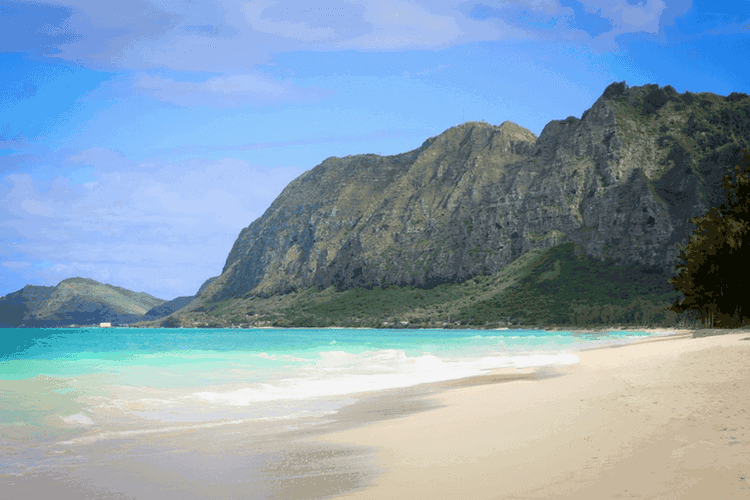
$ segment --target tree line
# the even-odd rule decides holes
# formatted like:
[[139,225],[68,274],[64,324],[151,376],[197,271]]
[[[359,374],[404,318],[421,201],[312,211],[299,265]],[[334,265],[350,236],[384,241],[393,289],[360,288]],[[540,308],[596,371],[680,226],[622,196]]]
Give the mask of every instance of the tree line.
[[682,262],[677,267],[677,274],[668,280],[676,291],[685,297],[676,299],[670,310],[677,314],[687,313],[689,317],[700,319],[706,328],[734,328],[750,324],[750,304],[744,304],[748,299],[750,271],[749,253],[750,241],[747,237],[750,226],[750,151],[746,148],[738,165],[730,167],[722,179],[722,185],[727,199],[721,205],[712,207],[703,216],[690,219],[697,227],[685,249],[677,256]]

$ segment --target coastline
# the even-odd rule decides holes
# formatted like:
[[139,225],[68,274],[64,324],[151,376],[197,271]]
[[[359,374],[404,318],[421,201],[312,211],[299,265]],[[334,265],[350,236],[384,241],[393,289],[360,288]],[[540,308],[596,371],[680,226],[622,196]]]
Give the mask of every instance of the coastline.
[[[71,463],[21,477],[0,476],[4,490],[19,497],[47,491],[59,498],[79,498],[93,487],[113,498],[268,498],[296,500],[302,498],[488,498],[606,498],[610,497],[677,498],[742,495],[750,493],[750,414],[750,398],[745,389],[750,381],[750,329],[693,339],[696,329],[659,329],[632,329],[663,335],[581,350],[578,364],[523,368],[502,368],[483,375],[348,395],[354,401],[328,417],[240,424],[115,439],[76,447]],[[576,330],[579,334],[599,333],[603,330]],[[674,494],[675,483],[683,490]]]
[[738,330],[704,338],[693,338],[694,330],[672,330],[673,336],[646,339],[612,349],[605,346],[580,352],[578,364],[556,370],[553,376],[522,378],[494,384],[491,377],[473,377],[431,396],[432,410],[309,438],[308,441],[370,448],[381,471],[368,485],[335,497],[343,499],[458,498],[488,499],[507,498],[721,498],[750,495],[750,396],[745,389],[750,381],[750,330]]
[[734,329],[710,329],[673,327],[627,326],[617,325],[592,328],[572,326],[535,326],[521,325],[502,327],[492,327],[485,325],[445,325],[423,326],[384,326],[370,327],[328,326],[324,327],[255,325],[245,326],[210,326],[170,327],[158,326],[142,323],[136,323],[125,326],[120,325],[109,327],[102,327],[98,325],[70,325],[30,327],[23,326],[17,327],[7,327],[7,329],[23,329],[27,328],[46,329],[95,328],[158,329],[179,329],[194,330],[217,329],[265,330],[284,329],[346,330],[461,330],[493,331],[516,330],[539,330],[547,332],[566,331],[585,334],[600,333],[606,331],[645,331],[649,332],[688,331],[714,332],[709,335],[719,335],[747,329],[747,327]]

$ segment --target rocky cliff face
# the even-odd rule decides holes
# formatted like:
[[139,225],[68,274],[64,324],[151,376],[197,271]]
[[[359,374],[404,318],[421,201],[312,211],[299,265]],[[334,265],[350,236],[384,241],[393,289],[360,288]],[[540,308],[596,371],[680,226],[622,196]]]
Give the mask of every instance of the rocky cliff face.
[[103,321],[115,324],[139,321],[149,311],[165,302],[146,293],[138,293],[119,287],[100,283],[94,280],[82,278],[71,278],[60,282],[56,287],[29,286],[0,298],[0,327],[33,326],[63,326],[72,324],[83,325],[97,324]]
[[685,245],[694,228],[686,221],[722,200],[721,176],[740,159],[742,149],[750,145],[750,96],[734,93],[726,97],[709,94],[679,94],[670,87],[651,85],[629,88],[623,82],[612,84],[580,120],[574,117],[549,122],[539,137],[510,121],[497,126],[472,121],[449,129],[412,151],[394,156],[360,155],[328,159],[290,183],[262,216],[241,232],[229,255],[221,275],[205,284],[198,296],[218,300],[234,296],[273,294],[310,286],[348,288],[356,286],[395,284],[429,287],[498,271],[529,250],[572,241],[582,253],[623,264],[640,263],[664,268],[674,266],[679,245]]

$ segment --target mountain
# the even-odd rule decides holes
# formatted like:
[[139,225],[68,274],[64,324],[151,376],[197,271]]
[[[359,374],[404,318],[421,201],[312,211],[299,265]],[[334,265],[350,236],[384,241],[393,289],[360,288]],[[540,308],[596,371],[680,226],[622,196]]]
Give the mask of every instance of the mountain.
[[182,296],[156,306],[145,313],[138,321],[145,321],[158,319],[169,315],[177,311],[189,303],[195,296]]
[[0,298],[0,327],[48,327],[74,325],[89,325],[110,322],[114,325],[133,322],[142,320],[144,314],[153,311],[155,307],[162,305],[166,302],[145,293],[138,293],[122,288],[83,278],[72,278],[61,281],[56,287],[36,286],[29,286]]
[[[686,321],[664,311],[676,297],[667,280],[675,272],[676,257],[696,227],[687,220],[724,201],[721,177],[740,160],[742,150],[750,146],[750,95],[677,92],[670,86],[648,85],[633,87],[613,82],[582,116],[550,121],[538,136],[509,120],[498,126],[472,121],[449,129],[409,152],[390,156],[367,154],[327,159],[289,184],[260,218],[241,231],[219,276],[208,279],[185,306],[169,305],[155,311],[174,310],[166,317],[154,320],[144,314],[161,302],[142,309],[141,326],[224,326],[233,325],[322,326],[414,326],[555,324],[576,325]],[[18,322],[18,303],[42,310],[50,300],[44,287],[27,287],[0,302]]]
[[623,82],[611,84],[583,117],[549,121],[539,136],[509,121],[497,126],[473,121],[451,128],[409,152],[391,156],[367,154],[328,159],[291,182],[264,213],[241,232],[229,254],[221,275],[207,282],[188,309],[232,298],[271,297],[311,287],[343,291],[359,287],[407,286],[426,289],[498,273],[526,253],[572,243],[576,254],[624,266],[640,265],[668,271],[676,265],[676,256],[695,228],[687,221],[722,200],[721,176],[740,159],[742,149],[750,145],[750,97],[746,94],[677,93],[671,86],[648,85],[630,88]]
[[283,294],[227,299],[215,302],[199,297],[177,312],[157,321],[141,323],[137,326],[188,327],[320,327],[459,328],[468,326],[473,328],[520,327],[596,328],[619,325],[635,328],[646,326],[698,326],[692,318],[678,317],[666,309],[674,298],[673,287],[667,283],[668,271],[653,266],[637,264],[616,266],[611,259],[600,260],[576,250],[573,242],[567,242],[553,247],[531,249],[499,272],[488,275],[478,275],[461,283],[447,283],[428,288],[405,286],[356,287],[341,291],[332,286],[322,289],[311,287]]

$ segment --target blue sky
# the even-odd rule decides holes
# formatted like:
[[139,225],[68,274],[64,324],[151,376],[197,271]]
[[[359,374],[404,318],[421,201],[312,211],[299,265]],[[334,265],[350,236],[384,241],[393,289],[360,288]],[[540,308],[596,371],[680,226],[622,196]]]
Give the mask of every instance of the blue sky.
[[261,215],[288,182],[328,157],[364,153],[395,154],[416,148],[426,139],[464,121],[515,122],[538,135],[549,120],[582,115],[611,83],[671,85],[680,92],[750,93],[750,1],[630,0],[429,0],[340,0],[312,2],[233,1],[130,1],[67,0],[62,2],[0,1],[0,275],[0,296],[29,284],[54,285],[67,277],[87,277],[166,299],[194,294],[205,279],[219,274],[239,231]]

